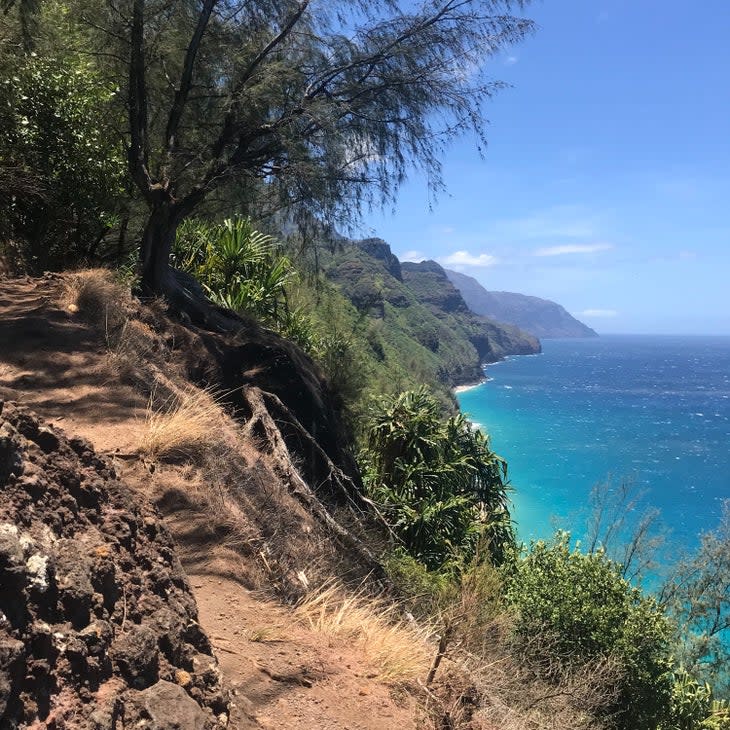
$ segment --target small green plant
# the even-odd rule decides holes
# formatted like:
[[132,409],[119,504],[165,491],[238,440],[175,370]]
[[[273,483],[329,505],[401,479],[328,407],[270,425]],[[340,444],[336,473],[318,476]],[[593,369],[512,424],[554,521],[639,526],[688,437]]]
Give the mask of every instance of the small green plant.
[[712,692],[708,683],[699,684],[684,668],[680,668],[674,672],[670,704],[670,717],[666,723],[662,725],[662,730],[697,730],[703,726],[703,722],[707,719],[711,711],[712,701]]
[[216,303],[238,312],[247,312],[257,316],[274,326],[286,321],[286,288],[294,280],[296,273],[289,258],[282,254],[279,242],[273,237],[257,231],[249,218],[227,219],[218,225],[198,220],[187,220],[180,225],[173,253],[173,264],[194,276]]

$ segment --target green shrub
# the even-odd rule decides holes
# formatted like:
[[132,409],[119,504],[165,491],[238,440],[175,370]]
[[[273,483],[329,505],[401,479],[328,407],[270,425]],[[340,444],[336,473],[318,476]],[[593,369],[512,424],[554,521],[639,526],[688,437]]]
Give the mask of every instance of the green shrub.
[[666,719],[670,706],[672,682],[669,644],[670,628],[667,620],[653,598],[647,597],[622,578],[620,566],[607,558],[602,551],[586,554],[570,547],[569,534],[559,533],[553,541],[532,543],[527,554],[516,558],[508,573],[506,599],[516,612],[514,635],[517,648],[525,653],[526,659],[541,661],[547,657],[529,655],[539,643],[531,640],[537,635],[549,635],[550,661],[556,672],[584,663],[607,658],[615,659],[622,673],[615,690],[616,701],[609,710],[615,713],[617,727],[638,730],[653,728]]
[[283,320],[286,309],[286,287],[295,278],[296,273],[290,260],[281,251],[279,242],[275,238],[257,231],[249,218],[227,219],[218,225],[196,220],[187,220],[180,225],[173,253],[173,263],[196,278],[215,302],[234,311],[251,313],[263,319],[269,324],[275,326]]
[[387,574],[401,594],[408,600],[412,611],[421,618],[431,619],[437,615],[455,600],[457,589],[453,576],[437,571],[431,571],[401,547],[397,547],[383,558],[383,565]]
[[674,671],[669,718],[661,725],[660,730],[730,730],[730,708],[725,700],[714,700],[711,686],[706,682],[700,683],[683,668]]
[[121,146],[113,133],[108,115],[115,90],[83,63],[57,58],[39,58],[32,54],[17,60],[13,75],[5,77],[0,84],[0,193],[0,235],[14,241],[15,248],[31,270],[38,271],[49,268],[64,268],[92,257],[104,235],[115,221],[125,172]]
[[497,564],[503,560],[506,550],[514,543],[508,507],[505,462],[491,451],[488,439],[461,414],[443,419],[441,403],[424,387],[417,390],[383,398],[372,409],[361,455],[365,480],[371,498],[379,504],[394,531],[410,554],[431,569],[459,568],[473,560],[479,541],[487,545],[491,559]]

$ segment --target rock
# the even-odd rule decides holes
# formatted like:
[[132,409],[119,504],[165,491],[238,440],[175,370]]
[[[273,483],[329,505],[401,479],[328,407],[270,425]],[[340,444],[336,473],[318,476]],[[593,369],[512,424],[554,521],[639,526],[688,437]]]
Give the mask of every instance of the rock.
[[[75,727],[92,730],[176,728],[211,730],[220,726],[219,715],[228,716],[229,704],[207,636],[199,626],[196,605],[169,536],[153,506],[136,501],[131,490],[118,479],[112,467],[81,439],[67,440],[62,431],[48,429],[30,413],[6,402],[0,411],[0,695],[0,728],[32,726]],[[175,678],[178,684],[159,680]]]
[[125,726],[133,727],[137,730],[205,730],[215,726],[216,721],[209,717],[181,686],[162,680],[143,691],[130,694],[125,702],[124,719]]
[[15,694],[14,687],[22,677],[24,646],[23,642],[9,638],[2,638],[0,642],[0,718],[4,716],[9,702]]
[[43,427],[38,430],[34,440],[46,454],[59,449],[60,441],[57,435],[50,429],[46,427]]
[[150,627],[133,625],[115,641],[111,654],[112,659],[119,672],[133,687],[142,689],[155,683],[159,678],[157,637]]

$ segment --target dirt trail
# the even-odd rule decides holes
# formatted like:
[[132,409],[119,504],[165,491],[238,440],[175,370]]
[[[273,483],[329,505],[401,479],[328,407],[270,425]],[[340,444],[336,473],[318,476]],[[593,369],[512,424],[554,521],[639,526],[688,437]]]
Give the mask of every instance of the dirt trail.
[[[375,679],[360,651],[341,640],[329,639],[296,622],[289,608],[248,589],[231,578],[231,570],[218,571],[213,563],[197,562],[188,568],[202,623],[213,642],[226,681],[234,694],[230,728],[234,730],[264,729],[385,730],[392,728],[407,730],[418,727],[415,703],[410,695],[399,695]],[[84,436],[100,452],[111,456],[130,453],[144,422],[146,398],[110,374],[108,354],[103,335],[58,305],[59,281],[52,279],[0,279],[0,397],[15,400],[72,434]],[[135,476],[149,471],[137,463],[116,459],[125,480],[149,495],[150,484],[135,483]],[[185,533],[172,518],[167,524],[176,540],[183,540]]]
[[[198,601],[201,620],[208,631],[233,695],[232,721],[236,727],[260,727],[269,730],[284,728],[295,730],[381,730],[390,728],[415,729],[413,699],[404,694],[399,698],[372,677],[372,672],[359,653],[340,640],[325,638],[292,621],[290,610],[244,589],[233,581],[205,575],[191,575],[191,581]],[[245,725],[254,715],[258,724]]]
[[89,439],[99,451],[127,450],[134,442],[144,419],[146,399],[127,385],[120,383],[108,367],[108,353],[102,336],[56,303],[60,282],[46,279],[0,280],[0,396],[15,399],[66,430]]

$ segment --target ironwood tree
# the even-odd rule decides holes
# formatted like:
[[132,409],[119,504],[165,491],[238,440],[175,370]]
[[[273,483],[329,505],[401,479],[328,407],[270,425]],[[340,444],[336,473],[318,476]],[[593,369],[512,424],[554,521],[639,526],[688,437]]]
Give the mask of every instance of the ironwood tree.
[[434,190],[442,185],[439,161],[446,145],[456,136],[473,132],[477,146],[485,144],[485,102],[504,84],[486,76],[485,61],[533,30],[533,22],[521,16],[523,0],[427,0],[418,4],[393,0],[326,2],[319,0],[109,0],[102,7],[79,14],[101,41],[97,48],[127,81],[129,172],[149,209],[141,241],[142,290],[148,294],[164,294],[174,302],[186,298],[168,263],[178,226],[216,189],[231,184],[254,187],[285,205],[308,205],[315,215],[333,221],[352,220],[365,206],[392,201],[409,168],[424,170]]

